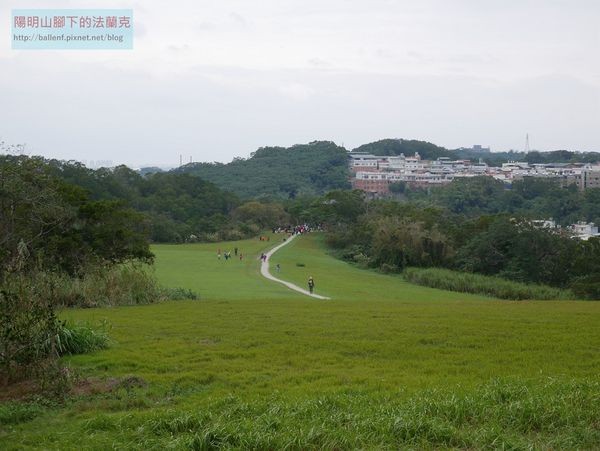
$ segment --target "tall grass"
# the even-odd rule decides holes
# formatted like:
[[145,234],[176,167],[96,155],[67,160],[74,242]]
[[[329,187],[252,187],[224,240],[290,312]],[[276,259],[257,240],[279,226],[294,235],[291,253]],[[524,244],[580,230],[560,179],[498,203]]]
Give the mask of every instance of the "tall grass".
[[164,300],[164,293],[152,274],[144,268],[136,265],[122,265],[111,268],[98,268],[89,272],[80,278],[71,278],[65,275],[48,275],[52,278],[54,305],[66,307],[95,307],[121,305],[127,305],[150,304]]
[[248,402],[231,396],[218,401],[199,411],[158,413],[137,430],[149,439],[153,435],[167,439],[171,442],[185,443],[189,449],[404,449],[536,449],[593,449],[600,443],[600,404],[596,401],[600,393],[600,384],[593,382],[549,379],[541,383],[530,384],[520,380],[495,380],[475,390],[462,394],[444,390],[427,390],[408,397],[347,392],[308,398],[294,401],[275,395],[270,398]]
[[189,289],[179,288],[163,288],[157,281],[153,273],[146,267],[138,265],[122,265],[110,268],[99,267],[89,271],[83,277],[72,277],[64,273],[48,272],[38,272],[30,276],[21,290],[41,296],[54,307],[102,307],[124,305],[136,305],[157,303],[165,300],[198,299],[198,295]]
[[445,290],[476,294],[484,295],[501,299],[518,300],[532,299],[545,300],[574,299],[575,295],[569,290],[563,290],[543,285],[527,284],[510,281],[501,278],[437,268],[418,268],[410,267],[403,270],[403,277],[409,282],[419,285]]
[[109,344],[108,327],[108,322],[101,322],[96,328],[89,323],[83,323],[65,322],[60,325],[56,340],[56,345],[59,355],[65,355],[82,354],[94,351],[107,348]]

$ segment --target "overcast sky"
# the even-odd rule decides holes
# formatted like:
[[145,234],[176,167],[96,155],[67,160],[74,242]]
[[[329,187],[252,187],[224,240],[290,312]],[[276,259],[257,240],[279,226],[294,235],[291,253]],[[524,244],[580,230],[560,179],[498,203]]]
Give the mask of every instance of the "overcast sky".
[[[317,140],[331,140],[350,149],[382,138],[422,139],[451,148],[481,144],[496,150],[523,149],[527,132],[533,149],[600,150],[600,0],[214,0],[132,1],[0,0],[0,132],[0,141],[27,144],[27,152],[60,159],[105,160],[132,165],[177,165],[180,153],[197,161],[229,161],[268,144],[285,146]],[[11,51],[10,18],[12,8],[93,8],[99,5],[134,10],[135,34],[134,50]]]

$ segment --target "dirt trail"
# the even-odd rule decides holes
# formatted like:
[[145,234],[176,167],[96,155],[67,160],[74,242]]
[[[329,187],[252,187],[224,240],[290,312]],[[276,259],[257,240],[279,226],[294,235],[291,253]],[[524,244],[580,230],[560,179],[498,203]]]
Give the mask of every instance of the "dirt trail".
[[261,261],[261,273],[264,277],[268,279],[282,284],[293,290],[308,296],[318,299],[327,300],[331,298],[323,296],[316,294],[312,294],[308,291],[294,284],[277,278],[270,274],[269,269],[269,262],[272,255],[284,246],[290,243],[298,235],[293,235],[283,242],[266,253],[267,257],[267,261]]

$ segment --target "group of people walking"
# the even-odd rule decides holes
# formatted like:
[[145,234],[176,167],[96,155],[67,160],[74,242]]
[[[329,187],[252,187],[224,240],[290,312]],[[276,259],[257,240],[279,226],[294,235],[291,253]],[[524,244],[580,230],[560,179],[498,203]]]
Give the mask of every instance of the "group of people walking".
[[[284,232],[293,235],[306,233],[312,230],[308,225],[304,224],[299,226],[283,228],[273,229],[274,234]],[[224,259],[226,261],[235,257],[239,257],[239,261],[243,261],[244,256],[238,247],[234,247],[233,254],[228,250],[222,251],[220,247],[217,252],[217,256],[218,260]],[[311,295],[313,294],[315,287],[314,279],[311,275],[308,279],[308,289]],[[260,259],[262,263],[267,262],[268,256],[265,252],[261,252]],[[270,237],[260,236],[259,241],[270,241]],[[281,272],[281,266],[278,262],[275,267],[277,273]]]
[[305,223],[294,226],[290,225],[275,228],[271,228],[273,233],[285,233],[291,235],[302,234],[311,232],[316,231],[322,231],[323,229],[320,224],[312,225]]
[[242,261],[244,256],[236,246],[234,249],[234,254],[232,257],[231,251],[227,250],[222,253],[220,247],[217,252],[217,257],[219,261],[223,257],[225,261],[235,257],[239,257],[239,260]]

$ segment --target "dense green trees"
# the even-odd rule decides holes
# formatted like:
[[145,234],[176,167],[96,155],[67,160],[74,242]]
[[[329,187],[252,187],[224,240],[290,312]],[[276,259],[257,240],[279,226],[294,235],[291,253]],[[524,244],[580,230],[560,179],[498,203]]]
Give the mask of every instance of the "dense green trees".
[[153,257],[149,249],[148,232],[143,216],[118,201],[92,201],[82,188],[68,183],[62,178],[55,175],[55,171],[42,159],[22,156],[2,155],[0,159],[0,382],[7,383],[15,379],[36,375],[57,389],[61,389],[65,375],[56,359],[58,355],[57,338],[61,326],[54,312],[58,280],[78,280],[93,272],[98,273],[128,261],[150,262]]
[[74,275],[87,265],[120,263],[129,259],[152,260],[148,244],[148,227],[140,215],[120,201],[91,201],[85,191],[55,176],[43,159],[18,156],[1,156],[0,164],[0,276],[13,270],[22,271],[36,267],[64,271]]
[[233,219],[244,223],[256,225],[256,232],[262,229],[284,225],[289,223],[290,217],[281,204],[273,203],[262,203],[255,201],[251,201],[245,203],[234,210],[232,214]]
[[496,275],[512,280],[538,283],[561,287],[567,286],[573,277],[573,261],[580,243],[550,230],[536,228],[528,221],[515,219],[504,216],[494,218],[488,227],[473,236],[460,250],[456,260],[455,265],[458,269],[490,275]]
[[376,219],[373,225],[373,232],[371,244],[372,264],[387,270],[398,270],[410,266],[443,266],[453,254],[453,249],[447,237],[436,227],[426,227],[424,223],[402,218],[395,216],[389,216]]
[[455,180],[449,186],[433,188],[427,191],[421,190],[406,191],[409,200],[423,206],[434,205],[447,209],[454,213],[472,217],[480,215],[507,213],[534,219],[553,219],[562,225],[567,225],[580,221],[600,222],[600,189],[591,189],[580,192],[574,184],[564,187],[557,180],[528,177],[513,182],[510,188],[490,177],[475,177]]
[[236,196],[220,189],[212,183],[186,173],[170,172],[149,173],[143,176],[125,166],[108,169],[91,170],[77,163],[52,160],[45,163],[50,174],[82,189],[92,199],[100,201],[118,201],[144,214],[150,231],[150,239],[159,242],[183,242],[193,235],[198,236],[230,232],[231,224],[229,215],[240,202]]
[[[496,199],[503,196],[503,188],[492,180],[470,181],[466,190],[456,188],[445,193],[450,208],[421,203],[401,203],[390,200],[367,201],[357,193],[345,192],[346,203],[337,213],[332,209],[331,194],[311,203],[310,207],[298,211],[323,217],[329,230],[327,242],[342,258],[387,271],[400,271],[407,266],[428,267],[442,267],[468,272],[497,276],[514,281],[544,284],[562,288],[571,288],[581,297],[599,298],[600,294],[596,284],[600,279],[600,239],[595,238],[588,241],[576,240],[556,230],[535,227],[530,220],[523,216],[496,212],[502,211],[502,203]],[[526,201],[527,196],[537,200],[540,193],[525,184],[518,196]],[[488,210],[495,214],[483,215]]]
[[293,146],[289,148],[277,147],[263,147],[254,152],[249,159],[236,159],[229,164],[213,163],[199,163],[189,164],[176,171],[192,174],[213,183],[221,188],[232,192],[244,199],[255,198],[273,198],[286,199],[298,196],[322,194],[333,189],[349,188],[349,179],[347,153],[345,149],[336,145],[332,142],[319,141],[306,144]]
[[417,151],[423,159],[435,160],[440,157],[457,157],[454,153],[444,148],[428,142],[416,140],[396,139],[384,139],[382,140],[360,146],[352,150],[352,152],[361,152],[384,156],[394,156],[402,153],[406,156],[413,156]]

